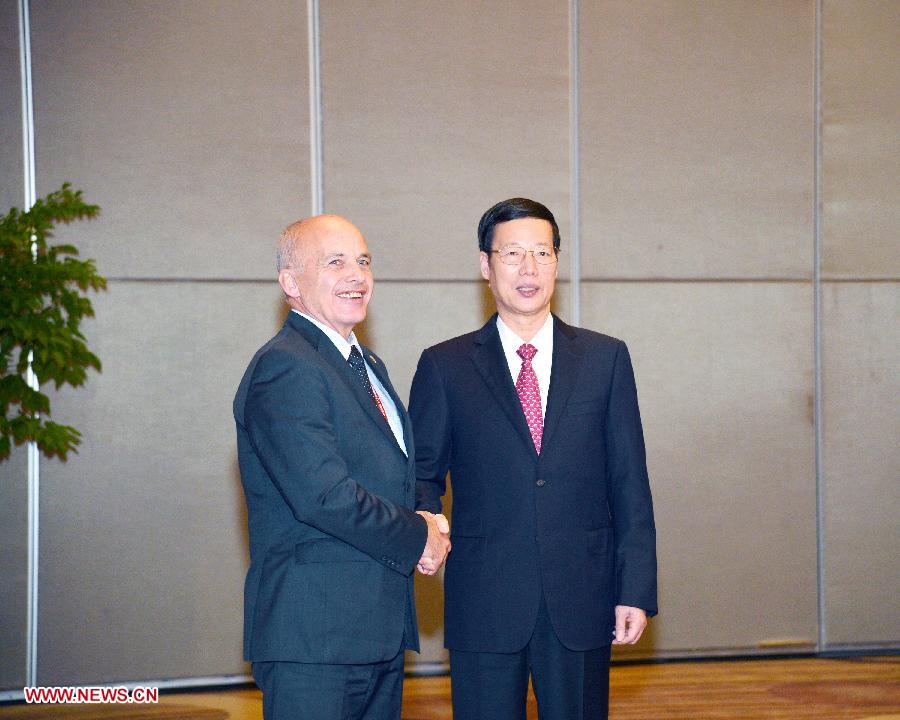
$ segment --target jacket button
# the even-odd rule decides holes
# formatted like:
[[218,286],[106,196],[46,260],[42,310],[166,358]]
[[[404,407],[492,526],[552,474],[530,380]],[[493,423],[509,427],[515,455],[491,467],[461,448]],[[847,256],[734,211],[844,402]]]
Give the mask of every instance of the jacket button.
[[537,486],[542,487],[545,485],[545,480],[543,479],[538,479],[536,482]]

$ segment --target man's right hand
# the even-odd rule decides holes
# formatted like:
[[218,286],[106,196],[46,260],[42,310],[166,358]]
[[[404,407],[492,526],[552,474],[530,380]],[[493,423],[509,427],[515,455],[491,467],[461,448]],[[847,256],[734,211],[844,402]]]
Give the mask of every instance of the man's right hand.
[[424,575],[434,575],[443,564],[451,548],[449,536],[449,524],[445,516],[441,514],[435,515],[426,511],[416,511],[427,521],[428,531],[427,542],[416,568]]

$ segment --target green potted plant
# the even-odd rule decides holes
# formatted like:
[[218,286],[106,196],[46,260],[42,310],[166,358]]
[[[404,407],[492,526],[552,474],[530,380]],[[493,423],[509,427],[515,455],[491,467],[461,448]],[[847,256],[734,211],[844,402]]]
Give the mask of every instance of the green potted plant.
[[93,260],[77,260],[78,250],[70,244],[49,245],[55,224],[96,217],[100,207],[83,202],[81,191],[74,191],[67,182],[60,189],[39,200],[27,212],[14,208],[0,218],[0,374],[0,461],[9,457],[13,445],[33,440],[44,455],[65,458],[80,443],[80,434],[76,428],[50,421],[50,398],[28,383],[29,363],[41,387],[52,381],[57,389],[63,385],[80,386],[86,381],[88,368],[101,369],[100,359],[90,351],[80,328],[82,318],[94,316],[92,305],[85,292],[106,288],[106,280],[98,275]]

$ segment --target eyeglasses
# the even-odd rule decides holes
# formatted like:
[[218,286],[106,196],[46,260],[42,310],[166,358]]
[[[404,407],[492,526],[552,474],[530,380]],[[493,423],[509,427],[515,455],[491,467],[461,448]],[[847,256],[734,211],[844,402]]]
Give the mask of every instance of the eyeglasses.
[[556,263],[558,259],[556,251],[552,248],[545,246],[541,246],[532,250],[528,250],[518,245],[509,245],[499,250],[491,250],[491,252],[499,255],[500,261],[507,265],[516,266],[521,265],[528,253],[531,253],[537,263],[543,265],[548,265]]

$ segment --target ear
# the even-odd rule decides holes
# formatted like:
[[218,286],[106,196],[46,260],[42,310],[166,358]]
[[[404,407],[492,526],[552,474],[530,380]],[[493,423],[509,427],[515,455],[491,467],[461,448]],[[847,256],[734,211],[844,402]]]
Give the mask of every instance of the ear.
[[487,252],[481,251],[480,254],[480,265],[482,277],[486,280],[490,280],[490,257]]
[[284,293],[287,297],[295,299],[299,297],[300,293],[299,285],[295,276],[291,269],[286,268],[279,271],[278,277],[278,281]]

